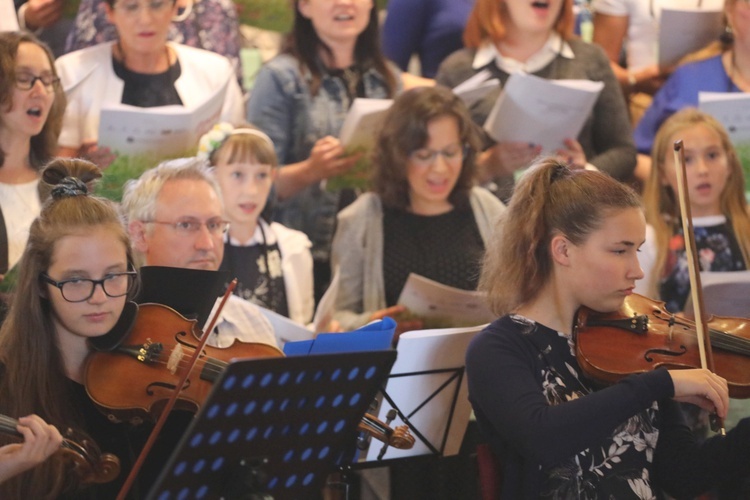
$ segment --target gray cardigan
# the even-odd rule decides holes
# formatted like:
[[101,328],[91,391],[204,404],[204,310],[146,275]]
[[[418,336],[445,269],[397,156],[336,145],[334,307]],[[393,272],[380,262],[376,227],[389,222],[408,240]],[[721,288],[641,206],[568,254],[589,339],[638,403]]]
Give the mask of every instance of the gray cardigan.
[[[619,180],[627,180],[632,176],[636,162],[636,153],[627,108],[620,86],[611,69],[609,60],[600,47],[575,39],[567,40],[575,56],[572,60],[558,55],[550,64],[533,74],[540,77],[550,79],[584,79],[604,82],[604,88],[598,98],[591,114],[585,123],[577,139],[584,150],[588,162]],[[486,67],[504,86],[509,76],[492,62],[483,68],[473,69],[472,65],[476,51],[472,49],[463,49],[452,54],[441,64],[436,79],[438,83],[453,88]],[[473,120],[482,126],[501,91],[497,90],[489,93],[486,97],[471,106],[470,110]]]
[[[383,211],[380,198],[375,193],[366,193],[338,214],[338,224],[333,241],[331,262],[334,273],[338,270],[339,276],[339,287],[336,300],[336,311],[334,317],[345,331],[357,328],[367,323],[371,314],[386,307],[385,290],[383,271]],[[499,216],[505,209],[505,205],[495,196],[484,188],[474,187],[470,194],[470,203],[482,240],[486,243]]]

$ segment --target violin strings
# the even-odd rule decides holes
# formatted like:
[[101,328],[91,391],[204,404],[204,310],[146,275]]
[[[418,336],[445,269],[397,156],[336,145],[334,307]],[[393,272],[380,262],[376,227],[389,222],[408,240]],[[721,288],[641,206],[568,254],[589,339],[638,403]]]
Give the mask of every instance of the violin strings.
[[[720,330],[709,328],[709,334],[712,346],[739,354],[750,355],[750,340]],[[698,334],[695,330],[696,325],[694,321],[691,321],[684,318],[677,318],[676,324],[688,328],[687,332],[691,334]]]
[[[227,366],[226,362],[209,357],[204,358],[199,358],[194,367],[200,369],[200,373],[212,376],[211,383],[218,378],[218,377]],[[189,347],[186,350],[186,355],[181,357],[177,365],[178,368],[185,369],[189,363],[190,356],[195,352],[195,348]],[[174,349],[160,352],[154,363],[157,363],[166,366],[170,357],[174,351]],[[181,343],[180,345],[184,347]]]

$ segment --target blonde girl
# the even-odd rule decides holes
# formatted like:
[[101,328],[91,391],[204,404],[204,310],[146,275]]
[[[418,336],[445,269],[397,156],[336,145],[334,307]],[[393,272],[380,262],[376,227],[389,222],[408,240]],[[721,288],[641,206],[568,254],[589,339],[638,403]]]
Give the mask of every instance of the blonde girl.
[[673,149],[674,142],[681,139],[684,143],[688,190],[701,268],[705,271],[737,271],[746,269],[750,255],[750,217],[745,196],[743,170],[736,152],[724,127],[714,118],[693,108],[686,108],[666,120],[657,133],[652,152],[653,168],[644,191],[646,219],[649,226],[646,243],[640,255],[646,278],[636,291],[665,301],[669,310],[676,312],[683,310],[690,289],[680,217]]

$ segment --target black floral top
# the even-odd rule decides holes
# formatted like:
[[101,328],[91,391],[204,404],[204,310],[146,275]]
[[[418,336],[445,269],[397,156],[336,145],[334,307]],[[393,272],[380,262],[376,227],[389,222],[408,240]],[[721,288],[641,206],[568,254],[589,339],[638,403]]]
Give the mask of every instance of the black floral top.
[[[549,468],[544,471],[544,482],[539,498],[592,500],[604,498],[632,499],[654,498],[649,475],[649,467],[652,462],[659,433],[657,426],[658,405],[654,402],[651,407],[631,417],[615,428],[612,435]],[[577,399],[593,392],[588,381],[581,377],[575,355],[575,348],[571,336],[550,329],[521,316],[511,316],[512,320],[523,330],[547,337],[550,342],[544,355],[551,364],[542,369],[542,392],[549,405],[554,406]]]
[[[625,377],[618,383],[600,389],[584,376],[573,354],[573,338],[517,315],[507,315],[493,322],[473,339],[466,353],[466,370],[470,399],[479,427],[503,467],[500,498],[509,500],[566,499],[663,499],[662,491],[676,498],[692,498],[719,484],[728,485],[740,478],[747,478],[750,466],[750,419],[744,419],[724,437],[716,436],[698,441],[686,425],[678,404],[672,398],[674,390],[669,371],[660,369]],[[735,495],[725,498],[749,498]]]
[[[699,263],[702,271],[720,272],[745,270],[746,266],[738,243],[733,232],[731,225],[724,216],[693,218],[696,246],[699,256]],[[684,234],[680,226],[669,241],[669,252],[659,287],[660,299],[666,302],[666,308],[671,312],[679,312],[683,310],[690,292],[690,284],[685,245]]]

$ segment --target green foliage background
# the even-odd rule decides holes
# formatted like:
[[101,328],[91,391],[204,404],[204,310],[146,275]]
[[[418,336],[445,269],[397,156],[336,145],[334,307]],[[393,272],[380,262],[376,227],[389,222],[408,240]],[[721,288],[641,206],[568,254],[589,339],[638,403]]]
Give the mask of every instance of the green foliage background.
[[[264,29],[286,33],[290,29],[293,18],[292,11],[293,0],[235,0],[239,18],[241,23]],[[387,0],[375,0],[376,5],[380,9],[384,8],[387,4]]]

